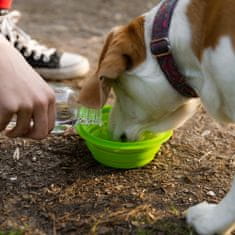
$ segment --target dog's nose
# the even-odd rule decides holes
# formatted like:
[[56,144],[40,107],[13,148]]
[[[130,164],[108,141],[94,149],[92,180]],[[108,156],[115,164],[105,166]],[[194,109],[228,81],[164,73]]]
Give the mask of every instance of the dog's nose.
[[127,142],[127,137],[126,133],[124,133],[120,136],[120,140],[123,142]]

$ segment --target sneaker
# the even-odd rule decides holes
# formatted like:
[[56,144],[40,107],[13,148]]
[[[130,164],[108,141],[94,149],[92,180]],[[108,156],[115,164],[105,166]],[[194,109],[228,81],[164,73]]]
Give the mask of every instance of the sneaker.
[[20,12],[16,11],[12,11],[0,16],[0,33],[22,54],[26,60],[40,75],[46,79],[57,80],[63,79],[67,79],[84,76],[89,70],[89,64],[88,59],[78,54],[74,54],[65,52],[63,53],[59,52],[54,48],[49,48],[45,46],[34,40],[21,29],[18,27],[16,25],[20,17]]

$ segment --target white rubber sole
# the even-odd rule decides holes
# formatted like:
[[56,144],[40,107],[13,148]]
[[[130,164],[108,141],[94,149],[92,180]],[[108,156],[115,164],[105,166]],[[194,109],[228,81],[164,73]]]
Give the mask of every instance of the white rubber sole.
[[42,77],[48,80],[61,80],[72,79],[78,77],[82,77],[86,75],[89,71],[90,69],[90,65],[87,59],[85,58],[78,64],[73,66],[60,68],[53,69],[49,68],[34,68]]

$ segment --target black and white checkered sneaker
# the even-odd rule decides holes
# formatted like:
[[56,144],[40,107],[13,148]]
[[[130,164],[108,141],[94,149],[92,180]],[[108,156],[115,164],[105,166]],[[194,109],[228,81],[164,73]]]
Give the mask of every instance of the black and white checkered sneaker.
[[86,75],[89,70],[89,64],[88,59],[78,54],[63,52],[64,53],[59,52],[54,48],[49,48],[32,39],[32,38],[16,25],[19,19],[20,15],[19,11],[12,11],[5,14],[0,15],[0,33],[5,36],[8,41],[22,54],[27,61],[40,75],[46,79],[56,80],[63,79],[69,79]]

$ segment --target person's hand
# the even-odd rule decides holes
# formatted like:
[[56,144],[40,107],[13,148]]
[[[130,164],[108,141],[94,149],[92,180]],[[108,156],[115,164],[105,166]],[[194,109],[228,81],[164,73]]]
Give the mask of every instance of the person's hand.
[[14,47],[9,44],[10,43],[1,36],[0,37],[0,131],[3,131],[14,115],[17,115],[16,126],[11,130],[6,131],[6,135],[10,137],[24,137],[28,138],[41,139],[47,136],[54,126],[55,116],[55,98],[53,90],[46,83],[31,67]]

